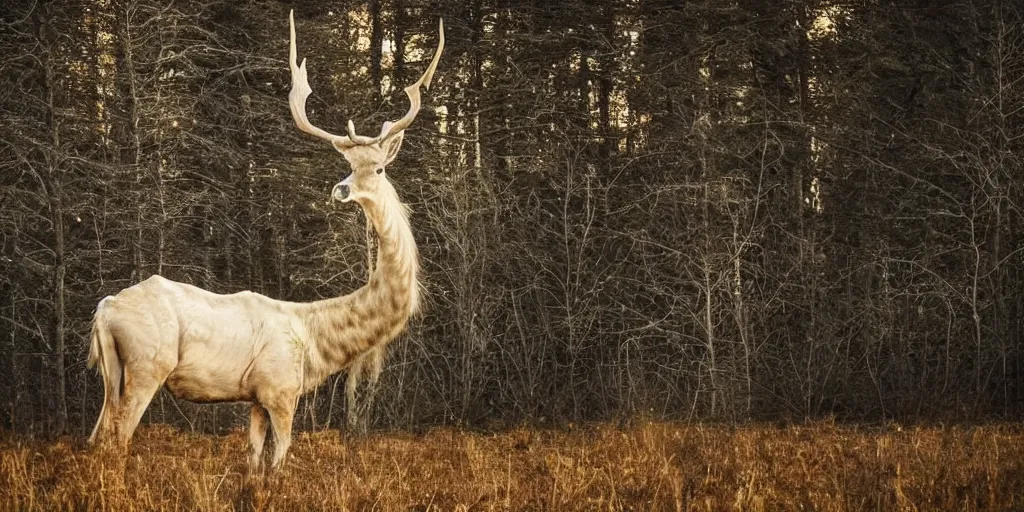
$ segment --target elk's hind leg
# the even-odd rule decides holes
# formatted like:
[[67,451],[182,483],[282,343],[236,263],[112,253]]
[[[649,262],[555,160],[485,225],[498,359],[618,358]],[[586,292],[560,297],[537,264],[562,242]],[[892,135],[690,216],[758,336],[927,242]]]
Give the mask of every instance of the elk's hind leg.
[[143,414],[157,391],[163,384],[170,372],[161,368],[155,364],[126,366],[124,373],[124,392],[122,397],[118,433],[119,441],[122,446],[127,446],[140,421]]

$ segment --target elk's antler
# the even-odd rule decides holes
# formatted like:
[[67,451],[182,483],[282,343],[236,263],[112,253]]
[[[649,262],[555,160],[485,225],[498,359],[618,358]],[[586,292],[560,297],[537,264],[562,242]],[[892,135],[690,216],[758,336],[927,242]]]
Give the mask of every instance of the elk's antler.
[[[433,76],[444,48],[445,40],[443,18],[439,23],[439,40],[438,45],[430,64],[421,77],[415,82],[404,89],[410,101],[410,108],[404,116],[395,122],[385,122],[379,135],[371,140],[375,142],[380,142],[409,127],[417,115],[421,107],[421,87],[429,90]],[[355,133],[350,130],[350,134]]]
[[430,85],[445,44],[443,20],[439,20],[439,43],[429,66],[420,79],[404,89],[411,103],[409,110],[403,117],[394,122],[388,121],[383,124],[380,134],[375,137],[360,136],[356,134],[353,122],[349,120],[347,126],[347,136],[333,134],[311,124],[306,116],[305,103],[312,90],[308,83],[306,64],[306,59],[302,60],[301,65],[297,63],[296,37],[293,12],[290,12],[290,65],[292,77],[292,88],[289,95],[289,104],[294,120],[300,130],[328,141],[338,148],[379,143],[408,128],[416,117],[421,107],[421,87],[429,90]]
[[[291,10],[289,15],[290,29],[290,36],[289,59],[292,78],[292,88],[289,94],[289,107],[298,128],[302,131],[328,141],[337,147],[348,147],[356,144],[352,137],[335,135],[311,124],[307,117],[305,107],[306,101],[312,90],[308,82],[305,57],[299,65],[297,59],[296,34],[294,20],[294,14]],[[349,121],[349,132],[354,135],[351,121]]]

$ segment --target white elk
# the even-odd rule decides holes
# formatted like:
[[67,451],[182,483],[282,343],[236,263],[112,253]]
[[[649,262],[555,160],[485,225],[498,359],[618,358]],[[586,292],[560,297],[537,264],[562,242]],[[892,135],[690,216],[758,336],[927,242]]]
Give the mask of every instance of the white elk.
[[290,445],[293,417],[299,397],[324,382],[331,375],[345,369],[358,373],[360,364],[371,359],[371,373],[379,372],[379,358],[382,348],[402,332],[419,305],[418,253],[406,210],[384,170],[397,156],[405,133],[421,109],[420,87],[428,88],[444,47],[443,22],[436,52],[421,78],[405,89],[411,105],[406,115],[394,122],[385,122],[378,136],[359,136],[349,120],[346,135],[335,135],[309,123],[304,106],[310,92],[305,63],[297,64],[294,16],[290,15],[290,64],[292,79],[289,105],[298,129],[330,142],[350,164],[351,174],[332,188],[331,198],[359,203],[380,237],[376,265],[366,285],[347,295],[309,303],[284,302],[248,291],[224,295],[155,276],[101,300],[94,315],[89,365],[98,365],[104,381],[105,401],[89,443],[111,436],[126,446],[154,394],[163,384],[174,396],[197,402],[251,401],[249,468],[259,469],[269,420],[276,440],[271,468],[279,469]]

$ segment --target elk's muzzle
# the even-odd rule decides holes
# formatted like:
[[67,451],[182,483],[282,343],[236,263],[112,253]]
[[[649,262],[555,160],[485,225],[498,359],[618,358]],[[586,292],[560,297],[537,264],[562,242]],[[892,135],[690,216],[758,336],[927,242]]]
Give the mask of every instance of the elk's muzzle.
[[347,201],[349,197],[350,191],[349,185],[342,183],[338,183],[333,187],[332,192],[332,198],[343,202]]
[[342,181],[336,184],[333,188],[331,194],[332,199],[347,203],[351,198],[351,192],[350,183],[353,178],[353,174],[351,174]]

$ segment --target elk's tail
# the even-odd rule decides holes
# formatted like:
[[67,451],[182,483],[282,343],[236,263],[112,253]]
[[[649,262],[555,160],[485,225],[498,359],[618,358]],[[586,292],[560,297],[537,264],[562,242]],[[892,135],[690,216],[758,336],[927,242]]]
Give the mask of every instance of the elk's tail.
[[106,322],[105,305],[112,297],[107,297],[100,302],[95,313],[92,330],[88,363],[89,368],[97,366],[104,383],[104,402],[97,422],[89,439],[89,443],[93,444],[98,440],[98,436],[104,437],[111,433],[115,412],[120,401],[121,383],[123,368],[118,356],[113,337]]

